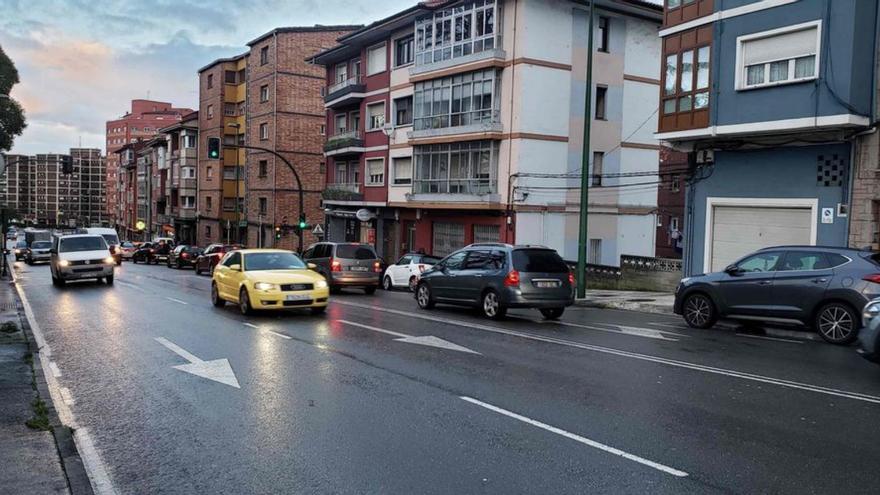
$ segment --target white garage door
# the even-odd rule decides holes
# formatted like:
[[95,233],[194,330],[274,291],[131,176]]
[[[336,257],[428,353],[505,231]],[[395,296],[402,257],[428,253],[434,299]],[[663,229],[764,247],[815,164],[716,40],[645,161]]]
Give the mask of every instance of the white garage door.
[[714,206],[712,234],[710,271],[719,271],[743,256],[756,250],[770,246],[795,244],[804,245],[812,244],[812,213],[810,208],[763,207]]

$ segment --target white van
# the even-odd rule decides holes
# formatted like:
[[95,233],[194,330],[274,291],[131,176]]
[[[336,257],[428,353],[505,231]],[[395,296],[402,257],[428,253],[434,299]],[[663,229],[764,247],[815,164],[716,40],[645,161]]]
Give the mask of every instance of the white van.
[[111,228],[104,228],[92,227],[84,229],[85,233],[92,234],[101,235],[109,246],[118,246],[120,243],[118,235],[115,229]]
[[50,268],[53,285],[60,286],[65,284],[69,280],[94,279],[103,280],[109,285],[113,285],[115,261],[111,255],[106,241],[102,235],[80,234],[55,237],[52,246],[50,258]]

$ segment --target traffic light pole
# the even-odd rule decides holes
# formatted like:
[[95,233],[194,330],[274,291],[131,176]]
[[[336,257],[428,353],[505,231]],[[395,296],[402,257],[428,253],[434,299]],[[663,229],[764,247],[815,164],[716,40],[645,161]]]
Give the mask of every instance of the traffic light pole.
[[576,297],[582,299],[586,296],[586,262],[588,238],[588,211],[589,191],[591,176],[589,169],[591,144],[592,102],[592,94],[594,19],[594,8],[595,0],[591,0],[589,14],[586,79],[584,123],[583,148],[581,175],[581,184],[577,272],[576,282],[577,286]]
[[[224,147],[247,149],[261,151],[269,153],[282,160],[292,172],[296,181],[299,194],[299,202],[300,218],[304,218],[305,214],[304,207],[304,194],[301,180],[297,172],[291,163],[282,155],[272,150],[266,148],[246,145],[228,145],[224,144]],[[301,253],[303,250],[303,229],[299,229],[298,233],[299,249]]]

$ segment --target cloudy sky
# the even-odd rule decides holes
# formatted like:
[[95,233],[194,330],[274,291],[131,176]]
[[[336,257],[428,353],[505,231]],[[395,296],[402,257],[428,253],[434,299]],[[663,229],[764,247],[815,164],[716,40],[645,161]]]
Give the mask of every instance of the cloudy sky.
[[19,0],[0,0],[0,44],[19,69],[21,82],[11,93],[25,107],[29,126],[16,141],[12,152],[26,154],[60,152],[79,145],[104,149],[104,121],[121,116],[129,108],[130,99],[148,97],[184,107],[197,108],[197,69],[217,58],[242,53],[246,42],[278,26],[308,26],[316,24],[359,24],[371,22],[413,5],[415,0]]

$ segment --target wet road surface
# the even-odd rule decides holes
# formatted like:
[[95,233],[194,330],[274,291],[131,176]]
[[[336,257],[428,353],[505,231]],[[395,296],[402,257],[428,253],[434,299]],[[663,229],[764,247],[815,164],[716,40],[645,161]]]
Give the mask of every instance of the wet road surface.
[[819,342],[758,339],[723,330],[693,331],[677,317],[572,307],[559,322],[544,322],[537,311],[517,310],[504,322],[487,321],[468,309],[444,307],[422,312],[408,293],[379,291],[373,297],[351,291],[335,297],[324,317],[301,312],[242,317],[235,307],[213,308],[209,300],[210,278],[159,266],[125,264],[117,270],[115,286],[86,282],[53,288],[47,267],[15,264],[16,275],[38,329],[51,351],[51,369],[63,419],[88,433],[85,457],[100,493],[683,493],[875,493],[880,452],[880,369],[857,356],[853,347],[835,347]]

